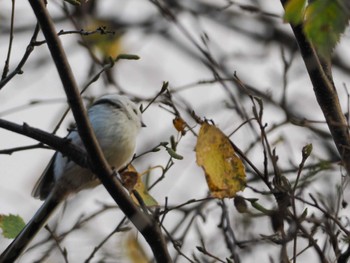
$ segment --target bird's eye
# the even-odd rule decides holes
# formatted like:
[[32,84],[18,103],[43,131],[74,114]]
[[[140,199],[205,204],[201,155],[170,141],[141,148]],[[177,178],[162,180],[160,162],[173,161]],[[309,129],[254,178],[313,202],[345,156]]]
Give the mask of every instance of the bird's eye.
[[137,116],[138,114],[138,113],[136,109],[133,109],[133,111]]

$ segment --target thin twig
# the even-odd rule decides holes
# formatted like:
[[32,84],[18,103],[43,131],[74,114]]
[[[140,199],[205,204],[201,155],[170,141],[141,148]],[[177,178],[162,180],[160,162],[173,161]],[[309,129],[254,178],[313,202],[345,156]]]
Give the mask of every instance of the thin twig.
[[67,98],[75,118],[79,134],[88,154],[91,158],[92,162],[93,170],[113,198],[125,214],[134,224],[147,241],[151,248],[158,262],[172,262],[169,254],[162,234],[157,224],[152,221],[151,217],[141,212],[139,208],[134,203],[124,189],[120,182],[115,178],[111,169],[106,161],[97,141],[90,123],[87,116],[87,113],[82,102],[77,85],[66,56],[64,50],[58,37],[52,20],[45,6],[43,1],[29,0],[29,1],[41,27],[60,77],[67,96]]
[[15,8],[15,0],[12,0],[11,17],[11,21],[9,39],[9,43],[7,55],[3,71],[1,80],[5,79],[9,71],[10,58],[12,49],[12,45],[14,37],[14,26]]

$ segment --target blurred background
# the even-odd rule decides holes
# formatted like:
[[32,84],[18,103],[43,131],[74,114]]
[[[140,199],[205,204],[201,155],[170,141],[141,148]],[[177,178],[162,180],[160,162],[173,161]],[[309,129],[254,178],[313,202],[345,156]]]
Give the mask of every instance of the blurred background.
[[[275,216],[252,207],[250,200],[256,198],[261,206],[272,212],[278,205],[266,185],[246,163],[247,186],[240,196],[248,199],[245,213],[239,213],[232,199],[217,200],[211,198],[203,171],[196,163],[195,148],[199,127],[191,113],[214,122],[242,151],[249,160],[272,181],[274,174],[273,164],[266,153],[267,145],[277,153],[279,170],[292,184],[295,180],[302,157],[302,148],[307,144],[313,144],[313,151],[302,171],[302,179],[297,191],[297,210],[300,216],[307,207],[305,227],[331,261],[337,258],[333,244],[338,242],[339,251],[347,250],[348,244],[335,221],[328,221],[326,214],[320,207],[338,219],[340,225],[348,228],[347,203],[349,193],[340,160],[317,102],[308,76],[289,25],[283,22],[283,9],[279,1],[252,1],[168,0],[160,2],[156,0],[89,0],[76,7],[65,1],[49,1],[47,7],[52,17],[77,81],[87,104],[102,94],[116,92],[126,95],[144,108],[152,102],[142,116],[148,128],[143,129],[138,140],[136,156],[146,152],[132,163],[140,173],[147,173],[143,177],[146,186],[153,186],[148,192],[166,212],[163,218],[171,254],[176,262],[238,262],[280,262],[284,254],[293,257],[293,241],[284,242],[278,229],[274,226]],[[0,1],[0,68],[3,75],[5,62],[10,54],[8,75],[2,78],[0,94],[0,118],[53,132],[67,108],[64,90],[41,33],[35,38],[31,54],[27,48],[35,34],[36,20],[29,3],[25,1]],[[66,203],[49,223],[70,262],[147,262],[153,259],[149,247],[123,216],[102,186],[92,190],[83,191]],[[0,214],[18,214],[27,222],[40,206],[42,202],[31,197],[32,189],[54,152],[37,145],[32,139],[0,129]],[[349,32],[346,31],[334,52],[333,61],[334,80],[344,112],[348,117],[349,103]],[[34,247],[22,256],[19,262],[66,262],[47,230],[43,229],[32,243]],[[318,258],[306,235],[301,233],[298,237],[297,248],[299,262]],[[151,151],[162,142],[170,142],[172,135],[177,144],[176,152],[184,159],[173,158],[164,147],[159,147],[160,151]],[[57,135],[64,137],[74,120],[70,112],[57,129]],[[173,127],[174,116],[180,116],[188,124],[183,135]],[[111,65],[111,58],[115,58],[120,54],[131,54],[139,56],[139,60],[120,59]],[[261,124],[267,126],[262,130],[253,113],[253,105],[263,113]],[[283,228],[287,233],[293,231],[294,224],[285,219]],[[0,236],[0,252],[12,241]],[[159,95],[164,81],[169,83],[168,90]],[[29,55],[23,66],[17,69],[25,54]],[[310,194],[319,201],[319,207],[314,204]],[[13,35],[11,53],[8,45]],[[17,149],[24,146],[34,146],[29,149]],[[102,246],[93,252],[106,239]]]

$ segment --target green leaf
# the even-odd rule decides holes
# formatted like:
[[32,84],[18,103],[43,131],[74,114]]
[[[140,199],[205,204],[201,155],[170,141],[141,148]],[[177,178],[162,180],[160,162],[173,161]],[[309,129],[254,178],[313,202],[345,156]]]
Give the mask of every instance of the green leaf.
[[24,228],[25,224],[23,220],[20,216],[11,214],[9,215],[0,215],[0,227],[2,230],[2,235],[6,238],[11,239],[16,237],[23,228]]
[[250,201],[251,205],[256,209],[264,214],[268,215],[271,214],[272,210],[270,210],[264,207],[257,202],[257,199],[247,199],[245,200]]
[[300,222],[304,221],[308,213],[308,209],[306,208],[305,208],[299,219]]
[[348,23],[349,17],[348,10],[342,6],[341,2],[332,0],[316,0],[311,3],[307,8],[305,14],[304,32],[311,43],[313,43],[319,54],[320,55],[325,58],[329,58],[333,49],[336,45],[340,38],[341,33],[343,33]]
[[173,150],[173,149],[166,147],[166,149],[169,155],[173,158],[178,160],[182,160],[183,158],[184,157],[180,155]]
[[289,0],[286,5],[285,8],[285,13],[284,17],[285,21],[286,21],[295,25],[300,24],[303,20],[306,3],[306,0]]
[[302,150],[302,156],[303,160],[305,160],[310,156],[313,149],[313,145],[312,144],[308,144],[304,146]]
[[131,54],[119,54],[116,60],[122,60],[120,59],[129,60],[138,60],[141,58],[137,55]]

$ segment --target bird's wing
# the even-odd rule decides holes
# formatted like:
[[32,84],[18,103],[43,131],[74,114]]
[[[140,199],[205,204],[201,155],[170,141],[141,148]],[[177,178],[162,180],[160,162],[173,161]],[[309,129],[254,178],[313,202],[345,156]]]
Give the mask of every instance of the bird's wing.
[[32,192],[32,196],[41,200],[45,200],[51,191],[53,187],[55,182],[54,173],[54,161],[56,157],[57,153],[58,152],[56,152],[51,159],[47,166],[38,180],[35,185]]

